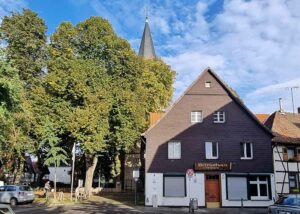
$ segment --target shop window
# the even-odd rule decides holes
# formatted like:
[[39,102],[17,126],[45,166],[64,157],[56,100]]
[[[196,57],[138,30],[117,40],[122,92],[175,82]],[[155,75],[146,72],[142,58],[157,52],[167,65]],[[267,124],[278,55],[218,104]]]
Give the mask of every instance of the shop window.
[[181,142],[176,141],[172,141],[168,143],[168,159],[180,159],[181,157]]
[[216,142],[205,142],[206,160],[207,159],[217,159],[218,157],[218,143]]
[[163,189],[163,193],[164,197],[186,197],[186,182],[185,175],[164,175]]
[[253,148],[252,143],[246,142],[242,143],[241,144],[241,159],[252,159],[253,157]]
[[299,178],[298,174],[294,173],[289,173],[289,184],[290,192],[293,193],[298,193],[299,191]]
[[202,111],[192,111],[191,114],[191,123],[199,123],[203,122],[203,116]]
[[228,200],[239,200],[243,199],[246,200],[248,199],[247,182],[247,178],[245,177],[227,177],[227,196]]
[[225,112],[223,111],[218,111],[214,113],[213,118],[213,122],[216,123],[225,123]]
[[250,194],[250,199],[253,200],[265,200],[269,199],[269,188],[270,188],[268,184],[269,183],[268,179],[270,179],[266,176],[250,176],[249,186]]

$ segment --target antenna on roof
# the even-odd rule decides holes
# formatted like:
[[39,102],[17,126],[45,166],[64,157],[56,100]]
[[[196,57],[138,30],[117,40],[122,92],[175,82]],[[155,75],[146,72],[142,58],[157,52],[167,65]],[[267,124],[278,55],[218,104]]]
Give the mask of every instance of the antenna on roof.
[[299,89],[299,86],[292,86],[290,87],[286,87],[286,89],[290,90],[291,94],[292,104],[293,113],[295,113],[294,99],[294,95],[293,90],[295,89]]

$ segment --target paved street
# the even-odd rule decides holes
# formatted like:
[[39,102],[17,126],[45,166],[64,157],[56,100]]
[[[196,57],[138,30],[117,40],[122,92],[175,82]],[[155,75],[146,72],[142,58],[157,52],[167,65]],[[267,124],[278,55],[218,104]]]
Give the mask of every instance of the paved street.
[[[31,214],[54,214],[58,213],[69,214],[106,214],[129,213],[153,213],[160,214],[188,213],[188,208],[171,208],[165,207],[156,209],[149,207],[137,206],[139,207],[131,207],[123,204],[107,203],[98,203],[92,202],[89,203],[71,206],[72,205],[64,206],[59,206],[49,207],[34,205],[36,204],[30,205],[20,205],[15,208],[14,209],[16,213]],[[228,208],[224,209],[200,209],[195,211],[195,213],[205,213],[210,214],[208,213],[225,214],[260,214],[267,213],[266,209],[259,208],[255,209],[254,208],[250,209],[243,209]]]

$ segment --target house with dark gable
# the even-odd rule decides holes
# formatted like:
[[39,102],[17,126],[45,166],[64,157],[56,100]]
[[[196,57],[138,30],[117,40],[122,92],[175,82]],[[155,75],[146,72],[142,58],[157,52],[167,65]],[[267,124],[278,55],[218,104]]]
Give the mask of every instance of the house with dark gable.
[[199,207],[228,207],[241,206],[241,202],[246,207],[264,207],[272,204],[275,194],[271,140],[273,136],[271,132],[263,126],[243,103],[232,89],[220,79],[212,69],[208,68],[198,77],[178,100],[167,110],[164,115],[141,136],[146,140],[145,189],[145,204],[149,206],[155,205],[162,206],[188,206],[191,198],[197,198]]

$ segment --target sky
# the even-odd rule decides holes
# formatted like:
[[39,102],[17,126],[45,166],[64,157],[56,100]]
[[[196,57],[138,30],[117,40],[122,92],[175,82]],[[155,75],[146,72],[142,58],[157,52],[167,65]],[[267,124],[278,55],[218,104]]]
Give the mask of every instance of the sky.
[[174,100],[180,96],[205,68],[210,67],[229,85],[238,93],[246,105],[255,113],[271,113],[279,109],[278,99],[282,97],[284,111],[292,111],[292,104],[291,87],[299,87],[293,89],[295,108],[300,107],[300,1],[296,0],[0,0],[0,18],[13,12],[20,11],[24,8],[29,8],[38,13],[40,17],[44,19],[48,27],[47,36],[51,35],[62,21],[68,21],[75,25],[80,22],[92,16],[102,16],[110,22],[118,35],[129,41],[133,48],[137,53],[143,31],[146,13],[148,14],[150,27],[157,55],[163,59],[177,73],[175,84]]

